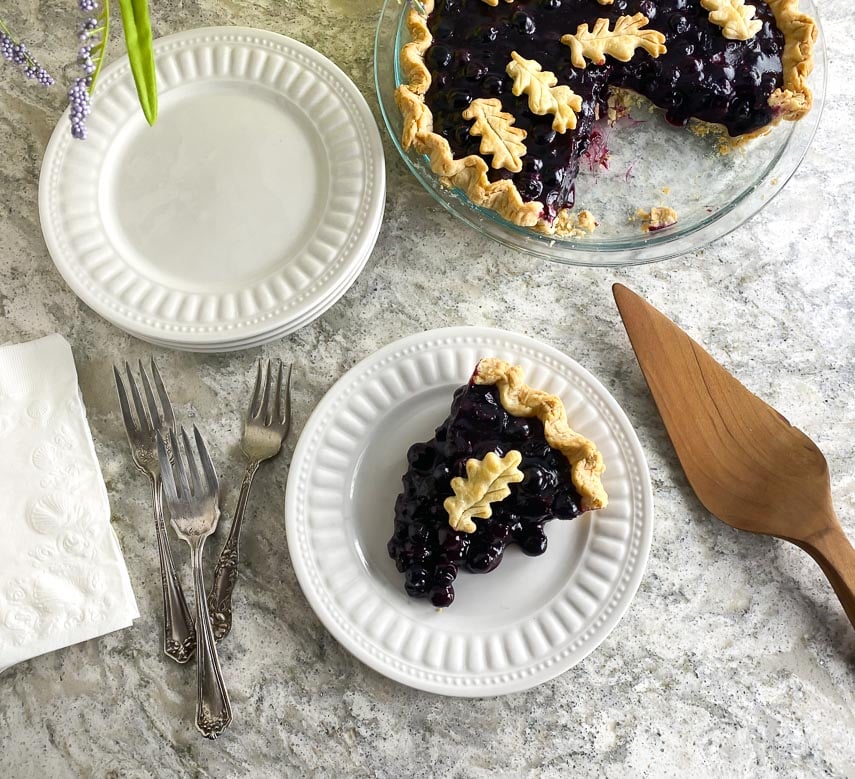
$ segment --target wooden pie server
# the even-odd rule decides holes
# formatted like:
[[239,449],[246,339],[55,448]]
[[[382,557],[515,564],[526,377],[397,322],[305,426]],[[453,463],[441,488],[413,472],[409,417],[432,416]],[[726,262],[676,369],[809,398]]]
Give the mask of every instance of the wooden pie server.
[[688,480],[703,505],[718,518],[736,529],[778,537],[799,546],[814,558],[830,582],[849,619],[855,628],[855,552],[833,511],[827,462],[817,446],[779,413],[748,390],[673,322],[622,284],[612,287],[617,305],[643,373]]

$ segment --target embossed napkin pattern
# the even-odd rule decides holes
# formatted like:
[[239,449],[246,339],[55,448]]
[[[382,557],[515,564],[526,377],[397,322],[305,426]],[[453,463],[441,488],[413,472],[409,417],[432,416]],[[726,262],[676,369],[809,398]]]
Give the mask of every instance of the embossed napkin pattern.
[[55,335],[30,343],[0,347],[0,670],[37,655],[127,627],[139,616],[122,554],[110,523],[109,504],[77,383],[77,376],[71,349],[63,337]]

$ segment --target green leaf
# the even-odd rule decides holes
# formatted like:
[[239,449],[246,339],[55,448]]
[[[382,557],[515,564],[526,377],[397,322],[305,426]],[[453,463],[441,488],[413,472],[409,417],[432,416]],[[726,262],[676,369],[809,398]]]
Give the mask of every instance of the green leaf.
[[98,17],[98,23],[97,32],[99,36],[99,42],[93,47],[91,56],[96,65],[96,69],[92,76],[89,91],[90,95],[93,94],[96,82],[100,74],[105,58],[110,29],[110,9],[109,0],[103,0],[102,10]]
[[158,100],[152,34],[148,4],[148,0],[119,0],[127,51],[141,107],[148,123],[152,126],[157,119]]

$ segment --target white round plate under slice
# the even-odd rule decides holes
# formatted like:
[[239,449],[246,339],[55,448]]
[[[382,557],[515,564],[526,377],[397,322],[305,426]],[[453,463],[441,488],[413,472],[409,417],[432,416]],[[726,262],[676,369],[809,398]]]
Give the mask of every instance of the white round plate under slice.
[[60,120],[46,152],[40,183],[40,215],[47,246],[58,269],[75,293],[100,315],[137,337],[180,348],[255,340],[273,332],[279,338],[319,316],[348,289],[341,281],[356,278],[370,255],[381,226],[385,193],[384,157],[379,132],[364,98],[345,74],[324,56],[302,44],[272,32],[229,27],[191,30],[155,41],[160,107],[158,122],[149,129],[140,111],[127,59],[111,64],[100,77],[89,122],[89,138],[82,142],[71,139],[66,115]]
[[[429,692],[458,696],[492,696],[528,689],[569,669],[602,642],[627,609],[641,581],[651,543],[653,506],[649,475],[641,447],[629,421],[613,397],[592,375],[563,353],[526,336],[491,329],[458,327],[418,334],[386,346],[350,370],[320,402],[300,438],[291,465],[286,498],[286,526],[291,559],[305,596],[326,627],[348,650],[377,671],[397,681]],[[438,611],[427,601],[407,597],[402,577],[385,550],[393,529],[394,507],[407,466],[406,453],[411,444],[429,439],[448,414],[454,390],[468,381],[479,358],[494,355],[524,367],[527,382],[562,397],[572,426],[596,442],[608,464],[604,483],[611,499],[607,508],[570,521],[554,521],[547,524],[548,550],[542,557],[528,558],[512,545],[498,568],[485,576],[461,571],[455,583],[456,600],[451,607]]]

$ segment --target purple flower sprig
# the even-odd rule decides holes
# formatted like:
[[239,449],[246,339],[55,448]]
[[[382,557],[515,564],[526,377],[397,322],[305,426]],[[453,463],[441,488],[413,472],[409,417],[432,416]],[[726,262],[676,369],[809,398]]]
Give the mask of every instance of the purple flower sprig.
[[72,136],[76,139],[85,140],[88,134],[86,121],[91,111],[90,95],[86,78],[77,78],[72,83],[68,91],[70,123]]
[[31,56],[25,44],[16,40],[4,22],[0,18],[0,56],[12,64],[22,67],[25,76],[29,79],[34,79],[44,87],[50,87],[56,82],[41,64]]
[[91,111],[91,96],[104,59],[109,29],[109,0],[101,0],[102,5],[99,13],[99,0],[78,0],[78,7],[86,16],[80,24],[78,30],[78,39],[81,45],[78,51],[78,64],[83,74],[74,80],[68,90],[70,126],[72,136],[83,141],[87,136],[87,119]]

